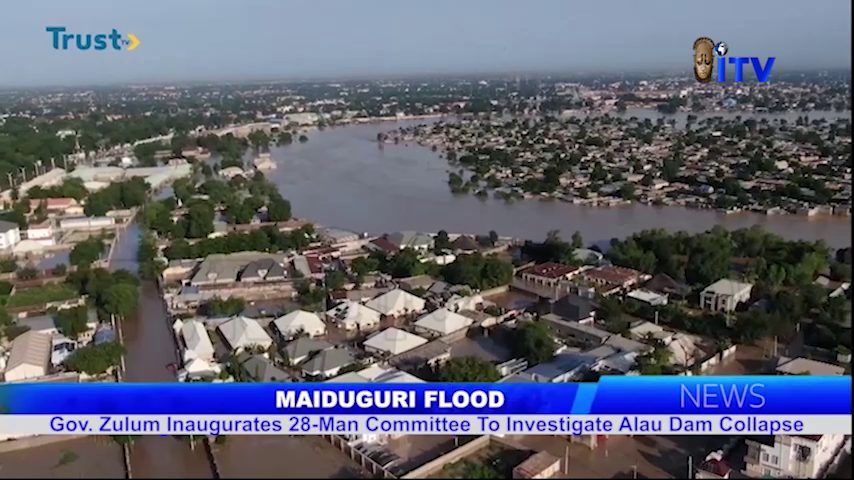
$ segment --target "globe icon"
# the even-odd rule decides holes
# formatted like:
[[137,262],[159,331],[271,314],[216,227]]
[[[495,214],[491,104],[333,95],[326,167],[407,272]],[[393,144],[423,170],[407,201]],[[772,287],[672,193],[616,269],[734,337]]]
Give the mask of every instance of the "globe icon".
[[728,47],[726,43],[724,42],[718,42],[715,47],[715,52],[718,56],[722,56],[721,57],[726,55],[728,51]]

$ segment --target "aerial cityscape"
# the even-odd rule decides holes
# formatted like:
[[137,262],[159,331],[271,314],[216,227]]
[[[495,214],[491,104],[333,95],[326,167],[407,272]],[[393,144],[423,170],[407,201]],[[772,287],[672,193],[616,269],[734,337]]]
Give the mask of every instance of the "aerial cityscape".
[[[134,6],[105,2],[11,2],[1,8],[10,25],[0,29],[0,187],[0,383],[223,383],[596,383],[604,376],[851,375],[852,193],[850,3],[833,0],[813,12],[801,1],[722,2],[755,28],[704,25],[693,20],[708,7],[673,1],[541,2],[536,9],[514,2],[336,2],[192,1],[171,3],[157,0]],[[22,435],[0,431],[0,478],[846,478],[851,472],[851,435],[284,435]],[[714,56],[755,55],[765,66],[746,60],[705,82],[694,74],[698,39],[709,35]]]

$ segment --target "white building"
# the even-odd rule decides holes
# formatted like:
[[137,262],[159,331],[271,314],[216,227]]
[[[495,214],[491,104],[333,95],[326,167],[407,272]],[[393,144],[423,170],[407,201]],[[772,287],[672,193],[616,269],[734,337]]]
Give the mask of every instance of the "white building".
[[801,357],[795,358],[783,357],[778,358],[775,371],[779,375],[801,375],[806,374],[814,376],[830,376],[835,375],[837,376],[845,374],[845,368],[837,365]]
[[186,362],[192,359],[199,359],[210,363],[214,358],[214,348],[206,329],[201,322],[191,319],[182,321],[178,318],[172,326],[179,333],[184,345],[183,357]]
[[846,436],[840,435],[823,434],[825,435],[794,435],[752,436],[747,438],[746,442],[748,450],[745,456],[745,473],[750,476],[756,478],[822,478],[826,472],[828,467],[844,444]]
[[282,336],[287,339],[291,338],[301,332],[305,333],[312,337],[325,335],[326,331],[326,324],[314,313],[308,312],[301,310],[296,310],[278,318],[273,321],[274,326]]
[[425,300],[419,297],[400,289],[393,289],[376,297],[365,304],[368,307],[388,316],[397,316],[409,313],[417,313],[423,311],[426,304]]
[[379,312],[354,301],[346,300],[326,312],[327,318],[336,323],[344,329],[348,331],[352,331],[356,330],[365,331],[373,330],[379,326],[381,317]]
[[96,230],[114,227],[116,222],[114,217],[81,217],[61,219],[59,223],[60,230]]
[[726,279],[721,279],[705,288],[701,293],[700,298],[700,307],[706,310],[715,311],[730,312],[734,311],[739,303],[746,302],[750,298],[753,285],[749,283],[744,283]]
[[12,222],[0,220],[0,249],[9,249],[14,247],[21,239],[20,230],[18,224]]
[[444,336],[468,327],[475,321],[470,318],[464,316],[450,311],[444,308],[440,308],[423,316],[414,323],[415,330],[420,333],[424,333],[430,336]]
[[255,320],[242,316],[237,316],[216,327],[227,343],[231,350],[238,351],[258,347],[266,350],[273,344],[272,339]]
[[426,339],[397,328],[391,327],[380,332],[367,339],[363,344],[366,351],[383,355],[397,355],[427,343]]
[[43,240],[47,239],[53,241],[53,228],[50,221],[46,221],[40,224],[30,224],[26,232],[27,239],[32,240]]
[[9,358],[4,373],[4,378],[6,382],[20,381],[40,377],[47,375],[51,356],[52,342],[51,335],[42,333],[28,331],[20,335],[13,341]]
[[627,297],[650,306],[660,306],[668,304],[668,297],[665,295],[643,289],[636,289],[631,291],[626,295]]

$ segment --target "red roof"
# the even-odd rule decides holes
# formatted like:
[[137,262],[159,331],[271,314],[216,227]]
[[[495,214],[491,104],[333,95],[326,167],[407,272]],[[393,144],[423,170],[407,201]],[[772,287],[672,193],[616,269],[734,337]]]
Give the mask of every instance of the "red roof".
[[602,266],[587,271],[584,275],[590,278],[599,280],[611,284],[618,284],[620,285],[633,280],[636,280],[643,274],[636,270],[628,268],[615,266]]
[[709,459],[704,462],[701,466],[702,469],[715,474],[721,477],[726,477],[732,470],[725,461],[721,460],[713,459]]
[[379,237],[379,238],[372,240],[371,243],[380,249],[387,252],[395,252],[399,250],[399,248],[388,240],[387,238],[383,237]]
[[306,259],[309,266],[310,271],[315,274],[323,272],[323,264],[321,260],[317,257],[313,256],[305,256]]
[[581,267],[577,267],[551,262],[548,262],[530,267],[522,271],[522,273],[551,279],[563,277],[577,271]]
[[45,206],[48,210],[55,209],[65,209],[77,205],[77,200],[73,198],[64,197],[62,198],[48,198],[44,199]]

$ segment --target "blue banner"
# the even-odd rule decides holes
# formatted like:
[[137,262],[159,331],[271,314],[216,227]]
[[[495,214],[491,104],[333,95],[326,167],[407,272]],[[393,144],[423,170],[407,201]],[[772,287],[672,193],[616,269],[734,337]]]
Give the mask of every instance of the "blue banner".
[[433,414],[563,415],[576,414],[688,414],[851,415],[851,377],[781,376],[697,377],[603,376],[598,383],[538,384],[534,383],[449,384],[445,383],[407,384],[269,383],[181,383],[159,384],[129,383],[59,384],[0,384],[0,407],[2,414],[140,414],[204,414],[217,415],[240,414],[383,414],[388,415]]

